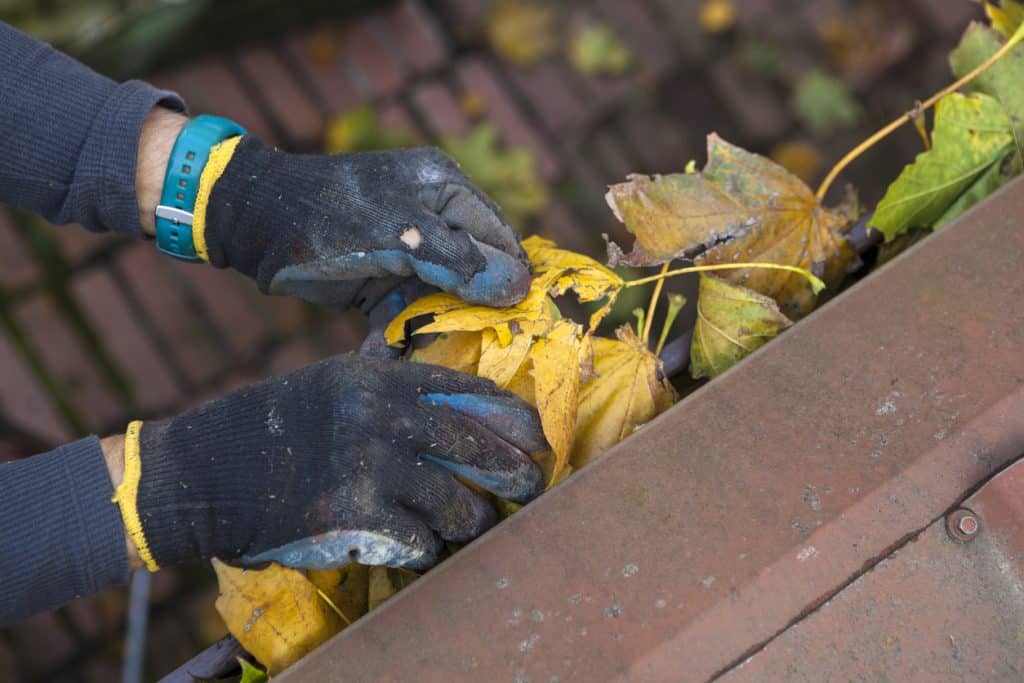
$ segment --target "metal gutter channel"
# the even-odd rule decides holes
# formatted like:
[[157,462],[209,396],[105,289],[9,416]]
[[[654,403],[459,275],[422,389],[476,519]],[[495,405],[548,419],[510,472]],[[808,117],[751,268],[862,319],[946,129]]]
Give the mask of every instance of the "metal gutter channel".
[[[864,280],[715,381],[702,388],[553,491],[519,513],[278,677],[282,681],[375,680],[704,680],[728,673],[817,609],[911,539],[931,539],[936,521],[981,483],[1024,451],[1024,181],[1019,178],[950,226]],[[886,600],[901,600],[902,583],[890,581]],[[835,627],[854,633],[862,622],[842,620]],[[1020,583],[991,584],[1008,596]]]
[[975,533],[964,541],[947,531],[947,523],[955,514],[936,522],[862,576],[820,608],[767,645],[762,651],[728,672],[723,682],[779,680],[800,681],[846,680],[941,681],[1019,681],[1024,679],[1024,460],[998,474],[962,505],[978,520]]

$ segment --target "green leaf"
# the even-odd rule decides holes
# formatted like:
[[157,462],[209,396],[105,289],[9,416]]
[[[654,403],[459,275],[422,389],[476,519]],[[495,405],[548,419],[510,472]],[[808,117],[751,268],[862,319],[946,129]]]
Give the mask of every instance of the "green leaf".
[[973,183],[1012,149],[1013,137],[1010,121],[1004,109],[996,99],[980,93],[969,96],[953,93],[940,100],[936,107],[932,149],[922,152],[911,165],[906,166],[896,181],[892,183],[876,209],[871,225],[883,233],[887,242],[912,227],[932,227]]
[[630,68],[632,61],[632,56],[625,44],[621,42],[606,24],[594,24],[578,30],[572,35],[569,50],[570,61],[577,70],[586,75],[620,75]]
[[546,188],[537,175],[533,155],[525,148],[502,149],[498,142],[496,128],[490,124],[480,124],[467,136],[460,138],[447,138],[441,143],[442,148],[460,164],[462,170],[476,185],[496,202],[512,225],[520,230],[529,218],[538,213],[547,205],[548,197]]
[[792,323],[779,309],[774,300],[746,288],[709,275],[702,274],[697,305],[697,317],[691,349],[691,376],[696,379],[703,377],[714,378],[789,327]]
[[486,18],[484,29],[494,51],[505,60],[519,67],[528,67],[548,56],[558,46],[557,25],[557,14],[556,9],[531,0],[497,0],[492,2]]
[[325,138],[326,151],[333,153],[345,153],[389,149],[408,146],[413,141],[407,131],[382,125],[374,108],[369,105],[362,105],[348,111],[329,122]]
[[[967,92],[980,92],[994,97],[1001,102],[1012,123],[1019,147],[1024,136],[1024,55],[1024,44],[1018,44],[1003,57],[965,87]],[[999,49],[1005,42],[996,31],[979,23],[971,23],[957,47],[950,55],[950,61],[953,72],[959,79],[981,64]]]
[[1024,4],[1016,0],[1002,0],[999,6],[991,2],[985,2],[985,11],[993,27],[1007,38],[1011,37],[1017,29],[1024,21]]
[[237,658],[242,671],[241,677],[239,683],[266,683],[269,679],[267,673],[243,658]]
[[844,81],[819,70],[814,70],[802,77],[795,88],[791,102],[792,109],[801,122],[815,135],[825,135],[855,126],[862,114],[862,108],[852,94]]
[[968,189],[963,192],[957,199],[934,224],[934,229],[941,228],[958,217],[979,202],[991,194],[1009,180],[1009,176],[1003,172],[1004,163],[1005,159],[999,159],[991,164]]

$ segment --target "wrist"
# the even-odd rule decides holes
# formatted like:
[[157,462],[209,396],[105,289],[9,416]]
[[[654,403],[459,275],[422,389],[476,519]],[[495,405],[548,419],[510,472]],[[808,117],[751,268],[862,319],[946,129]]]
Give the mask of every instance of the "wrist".
[[[120,434],[101,439],[101,447],[106,465],[111,478],[111,482],[115,490],[120,486],[124,478],[124,450],[125,438],[124,434]],[[142,568],[143,564],[135,544],[129,533],[124,530],[125,546],[129,564],[131,570]]]
[[151,237],[155,236],[155,210],[161,198],[169,160],[176,140],[185,124],[189,119],[185,116],[157,106],[150,111],[144,122],[140,139],[136,173],[136,193],[140,213],[139,220],[144,234]]

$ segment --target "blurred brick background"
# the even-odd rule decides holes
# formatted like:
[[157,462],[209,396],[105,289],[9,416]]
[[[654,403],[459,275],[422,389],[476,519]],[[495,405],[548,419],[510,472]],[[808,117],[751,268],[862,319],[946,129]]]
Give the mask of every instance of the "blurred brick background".
[[[602,256],[601,232],[622,235],[602,200],[606,186],[632,172],[678,172],[690,158],[703,163],[704,136],[711,131],[755,151],[775,155],[793,142],[819,156],[805,171],[813,178],[869,132],[950,81],[945,55],[980,8],[967,0],[737,0],[735,26],[711,35],[697,22],[699,0],[604,0],[558,3],[569,16],[609,24],[631,49],[637,66],[621,77],[586,77],[571,67],[560,50],[528,68],[512,66],[489,50],[482,27],[490,4],[482,0],[400,0],[339,24],[323,25],[149,75],[153,82],[182,93],[195,113],[210,112],[232,117],[265,140],[295,151],[320,149],[328,120],[362,103],[372,103],[384,125],[401,127],[420,143],[469,132],[475,115],[497,124],[503,143],[531,150],[540,176],[551,189],[551,202],[529,227],[571,248]],[[86,232],[74,226],[50,227],[32,216],[0,207],[0,449],[3,459],[27,456],[84,434],[120,432],[130,419],[168,415],[228,390],[359,345],[363,330],[360,319],[259,294],[251,282],[232,273],[162,259],[151,245]],[[109,681],[119,676],[127,592],[113,591],[0,632],[0,681]],[[224,632],[213,608],[215,587],[207,567],[191,567],[155,576],[146,677],[165,674]],[[813,67],[840,76],[864,109],[856,125],[832,135],[813,134],[795,116],[790,102],[795,81]],[[909,128],[861,160],[846,176],[871,204],[921,144]],[[466,111],[467,95],[484,104],[482,111]]]

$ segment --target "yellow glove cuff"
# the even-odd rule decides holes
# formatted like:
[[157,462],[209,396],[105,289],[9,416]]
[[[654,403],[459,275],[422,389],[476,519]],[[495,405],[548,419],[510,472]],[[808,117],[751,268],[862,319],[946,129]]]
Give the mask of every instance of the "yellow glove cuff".
[[207,162],[201,174],[193,213],[192,234],[194,247],[197,255],[205,261],[209,261],[205,236],[205,217],[211,193],[214,185],[221,176],[233,155],[236,148],[242,137],[236,136],[223,141],[212,148]]
[[146,568],[152,573],[160,569],[152,556],[143,529],[137,506],[138,489],[141,476],[141,463],[139,441],[143,421],[133,421],[127,427],[124,445],[124,474],[121,484],[117,487],[111,500],[119,505],[125,528]]

